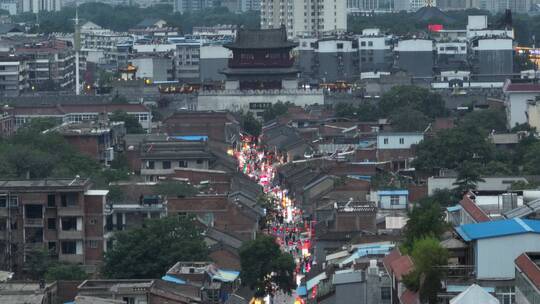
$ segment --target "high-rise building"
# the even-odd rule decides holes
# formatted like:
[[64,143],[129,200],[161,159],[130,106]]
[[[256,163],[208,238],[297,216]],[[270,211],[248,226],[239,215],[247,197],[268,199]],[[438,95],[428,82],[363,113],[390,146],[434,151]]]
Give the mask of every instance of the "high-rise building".
[[345,32],[347,28],[347,0],[262,0],[260,5],[261,9],[261,29],[273,29],[278,28],[284,25],[287,30],[287,34],[289,38],[298,37],[321,36],[325,33]]
[[21,0],[19,3],[19,12],[25,13],[26,12],[37,13],[41,11],[60,11],[62,7],[62,0]]

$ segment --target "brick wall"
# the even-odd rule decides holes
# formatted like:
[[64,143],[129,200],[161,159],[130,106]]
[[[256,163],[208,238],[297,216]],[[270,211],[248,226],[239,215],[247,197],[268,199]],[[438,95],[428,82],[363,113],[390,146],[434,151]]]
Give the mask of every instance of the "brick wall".
[[95,136],[66,136],[65,138],[68,143],[81,153],[90,157],[96,160],[100,160],[100,146],[98,142],[98,138]]

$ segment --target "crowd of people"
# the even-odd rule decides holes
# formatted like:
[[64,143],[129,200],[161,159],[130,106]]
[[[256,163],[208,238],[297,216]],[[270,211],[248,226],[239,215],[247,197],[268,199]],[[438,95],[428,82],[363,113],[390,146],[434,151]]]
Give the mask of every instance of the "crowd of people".
[[267,202],[266,209],[267,214],[266,219],[266,233],[275,237],[283,251],[290,253],[296,261],[297,269],[296,267],[297,281],[306,273],[311,269],[313,260],[311,254],[313,233],[314,233],[309,221],[305,221],[301,210],[296,206],[294,198],[290,198],[288,194],[288,190],[281,188],[276,178],[276,167],[279,163],[278,159],[274,153],[266,151],[258,146],[256,138],[244,136],[242,147],[235,153],[240,170],[245,174],[259,183],[263,188]]

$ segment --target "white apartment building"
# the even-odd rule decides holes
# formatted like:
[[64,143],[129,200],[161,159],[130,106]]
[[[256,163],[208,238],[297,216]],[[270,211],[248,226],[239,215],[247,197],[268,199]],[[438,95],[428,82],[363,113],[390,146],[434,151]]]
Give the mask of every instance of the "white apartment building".
[[345,32],[347,29],[347,0],[261,0],[261,28],[264,29],[278,28],[285,25],[287,31],[288,38],[316,36],[319,37],[327,33]]
[[22,13],[29,12],[33,13],[37,13],[41,11],[60,11],[62,7],[62,0],[21,0],[19,7],[19,11]]

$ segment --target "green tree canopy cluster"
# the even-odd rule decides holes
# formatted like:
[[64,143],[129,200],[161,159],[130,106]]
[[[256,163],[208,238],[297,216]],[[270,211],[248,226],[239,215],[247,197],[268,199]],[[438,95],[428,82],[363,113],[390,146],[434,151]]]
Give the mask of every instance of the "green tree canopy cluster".
[[414,241],[410,255],[414,265],[412,272],[404,276],[404,283],[408,289],[419,293],[421,303],[437,303],[437,294],[441,288],[441,282],[445,274],[441,267],[448,264],[448,251],[441,246],[437,238],[430,237],[426,237]]
[[106,276],[110,278],[134,279],[141,278],[157,278],[163,276],[169,268],[179,261],[206,261],[208,253],[208,249],[204,241],[200,227],[194,218],[186,216],[172,216],[160,219],[152,219],[145,221],[143,227],[115,233],[113,240],[114,244],[105,254],[102,272]]
[[[187,12],[183,14],[173,12],[172,6],[168,4],[163,4],[157,5],[147,8],[141,8],[134,6],[115,6],[103,3],[84,3],[79,5],[79,16],[83,21],[90,21],[104,28],[122,32],[126,31],[133,27],[146,18],[157,18],[165,20],[170,26],[178,28],[185,33],[190,33],[194,26],[210,26],[222,24],[242,25],[249,28],[258,28],[260,23],[258,12],[249,12],[238,14],[231,12],[226,7],[218,7],[195,12]],[[39,27],[34,27],[32,31],[40,33],[51,33],[55,32],[72,33],[74,30],[73,19],[75,15],[75,7],[64,7],[60,12],[39,12]],[[31,13],[25,13],[15,17],[15,22],[36,22],[36,16]]]
[[40,280],[44,278],[47,282],[51,282],[59,280],[83,280],[89,277],[88,275],[80,265],[53,261],[50,257],[49,253],[45,248],[40,250],[33,250],[28,253],[25,264],[25,273],[27,277],[33,280]]
[[256,296],[261,297],[267,295],[274,295],[275,287],[284,292],[290,294],[295,287],[294,276],[295,265],[293,257],[290,254],[282,252],[279,246],[274,238],[266,235],[259,235],[256,239],[245,243],[240,249],[241,271],[240,276],[243,284],[247,286],[254,291]]
[[127,178],[128,171],[126,167],[119,168],[103,169],[97,161],[87,156],[82,154],[69,144],[65,140],[61,135],[53,131],[43,133],[43,131],[49,129],[60,122],[50,119],[42,119],[36,118],[26,125],[18,129],[13,136],[0,141],[0,174],[5,178],[47,178],[56,177],[61,178],[79,176],[91,178],[98,187],[105,187],[111,181]]

